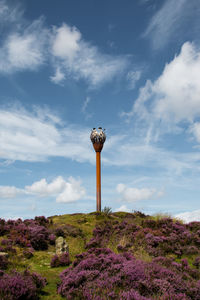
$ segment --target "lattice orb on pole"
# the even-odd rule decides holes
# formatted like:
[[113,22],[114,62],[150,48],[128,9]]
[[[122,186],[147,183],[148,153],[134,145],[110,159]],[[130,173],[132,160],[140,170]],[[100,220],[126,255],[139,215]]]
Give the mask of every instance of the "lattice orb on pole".
[[97,211],[101,211],[101,151],[103,147],[104,143],[106,139],[105,129],[103,130],[100,126],[98,129],[94,128],[93,129],[91,133],[90,138],[92,142],[94,149],[96,152],[96,205]]

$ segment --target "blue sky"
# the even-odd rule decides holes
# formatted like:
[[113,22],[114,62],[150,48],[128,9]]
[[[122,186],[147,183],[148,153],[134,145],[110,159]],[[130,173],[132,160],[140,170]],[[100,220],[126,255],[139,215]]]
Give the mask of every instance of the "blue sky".
[[59,214],[81,212],[87,213],[96,210],[95,185],[95,153],[89,138],[92,127],[101,127],[106,128],[107,139],[102,152],[102,208],[106,206],[111,207],[113,211],[123,210],[128,211],[140,210],[148,214],[165,213],[180,217],[187,221],[200,219],[200,34],[200,0],[194,0],[158,0],[127,0],[123,2],[118,0],[100,1],[95,0],[25,1],[4,1],[0,0],[0,187],[1,218],[29,218],[38,215],[49,216]]

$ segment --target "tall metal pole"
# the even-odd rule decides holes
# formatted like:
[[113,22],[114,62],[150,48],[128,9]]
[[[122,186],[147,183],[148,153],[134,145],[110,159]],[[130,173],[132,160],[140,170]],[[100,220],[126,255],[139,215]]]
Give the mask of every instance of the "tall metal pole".
[[101,211],[101,152],[96,152],[96,209],[97,211]]
[[90,138],[93,144],[94,149],[96,152],[96,210],[100,212],[101,210],[101,151],[103,147],[103,145],[106,139],[106,136],[104,130],[103,131],[101,127],[99,127],[97,132],[96,128],[93,128],[93,129],[91,133]]

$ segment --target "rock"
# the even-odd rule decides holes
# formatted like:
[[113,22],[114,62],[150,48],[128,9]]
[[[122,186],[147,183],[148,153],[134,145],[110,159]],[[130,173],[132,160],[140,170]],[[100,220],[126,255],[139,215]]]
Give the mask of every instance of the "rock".
[[8,253],[4,252],[0,252],[0,256],[8,257],[10,255]]
[[69,247],[67,243],[64,239],[64,238],[60,236],[60,238],[59,236],[56,240],[56,254],[59,255],[60,255],[66,252],[69,252]]

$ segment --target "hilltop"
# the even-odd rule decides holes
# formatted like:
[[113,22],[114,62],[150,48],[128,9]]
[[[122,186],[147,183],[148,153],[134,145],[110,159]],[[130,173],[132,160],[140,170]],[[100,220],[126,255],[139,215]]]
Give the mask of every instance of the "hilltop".
[[[0,218],[0,251],[8,253],[8,256],[0,256],[0,299],[4,300],[17,299],[40,299],[44,300],[79,299],[133,299],[137,300],[152,299],[200,299],[200,222],[193,222],[186,224],[166,216],[147,216],[140,212],[129,213],[121,212],[112,213],[108,209],[101,213],[94,212],[87,214],[79,213],[48,217],[37,217],[33,220],[27,220],[5,221]],[[59,260],[55,255],[55,239],[59,236],[64,236],[69,246],[69,254]],[[11,286],[16,296],[12,296],[12,291],[5,287]],[[18,283],[18,297],[14,290]]]

